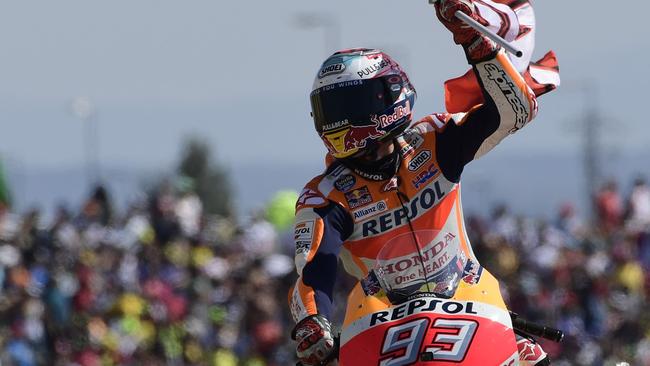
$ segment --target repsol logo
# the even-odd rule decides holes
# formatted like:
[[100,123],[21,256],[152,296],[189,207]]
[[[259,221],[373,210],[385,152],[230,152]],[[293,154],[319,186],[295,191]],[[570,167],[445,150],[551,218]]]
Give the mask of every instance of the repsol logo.
[[432,156],[432,154],[430,150],[423,150],[414,157],[409,163],[408,167],[409,171],[416,171],[423,166],[426,162],[430,160]]
[[488,73],[487,77],[497,85],[512,108],[515,113],[516,119],[515,126],[508,132],[513,133],[522,128],[529,121],[529,113],[526,107],[517,94],[517,91],[514,84],[510,81],[510,77],[506,73],[506,72],[496,65],[492,63],[488,63],[483,66]]
[[444,197],[447,192],[443,192],[438,180],[432,185],[422,190],[419,195],[414,198],[404,207],[382,215],[363,223],[362,228],[362,237],[366,237],[390,230],[407,222],[407,218],[411,220],[418,216],[420,212],[428,210],[440,201]]
[[380,181],[384,179],[384,176],[381,174],[373,174],[367,173],[363,171],[358,169],[354,169],[354,172],[366,179],[374,181]]
[[465,314],[478,315],[474,308],[474,303],[470,302],[464,303],[434,298],[419,298],[402,305],[398,306],[386,311],[382,311],[372,314],[370,321],[370,326],[387,322],[399,320],[414,314],[424,312],[432,312],[450,314]]

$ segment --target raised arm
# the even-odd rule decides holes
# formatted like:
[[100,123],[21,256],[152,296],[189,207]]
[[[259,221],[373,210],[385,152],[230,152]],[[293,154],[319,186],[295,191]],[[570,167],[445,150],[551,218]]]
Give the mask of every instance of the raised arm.
[[485,102],[476,106],[466,113],[451,115],[438,115],[430,117],[436,126],[438,136],[436,148],[442,171],[449,180],[458,181],[465,165],[488,152],[503,140],[506,136],[515,132],[522,128],[535,117],[537,110],[537,102],[534,94],[504,52],[490,40],[464,25],[452,15],[457,9],[474,16],[474,7],[470,1],[450,0],[442,0],[436,7],[438,17],[446,27],[452,31],[455,42],[463,45],[468,61],[472,65],[482,90]]

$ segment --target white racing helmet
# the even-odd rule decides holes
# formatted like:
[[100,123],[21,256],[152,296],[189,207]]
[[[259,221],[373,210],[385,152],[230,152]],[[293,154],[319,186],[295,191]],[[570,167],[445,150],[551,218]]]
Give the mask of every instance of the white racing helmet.
[[378,141],[394,138],[403,132],[412,120],[412,109],[416,99],[416,92],[402,68],[389,56],[380,50],[360,48],[344,50],[335,53],[324,62],[315,79],[310,97],[312,112],[316,130],[332,156],[338,159],[348,158],[360,152],[371,150],[375,147]]

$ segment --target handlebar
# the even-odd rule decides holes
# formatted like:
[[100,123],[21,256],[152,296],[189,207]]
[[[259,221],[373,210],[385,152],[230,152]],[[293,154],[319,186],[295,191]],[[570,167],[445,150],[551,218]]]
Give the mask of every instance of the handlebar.
[[513,329],[520,332],[536,337],[547,339],[558,343],[562,341],[564,334],[561,330],[555,328],[549,327],[535,323],[519,318],[518,314],[511,312],[510,313],[513,325]]

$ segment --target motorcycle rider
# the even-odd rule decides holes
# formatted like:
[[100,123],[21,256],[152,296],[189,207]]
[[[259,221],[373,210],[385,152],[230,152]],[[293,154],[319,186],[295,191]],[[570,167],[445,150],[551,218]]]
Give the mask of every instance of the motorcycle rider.
[[[289,296],[291,312],[297,324],[291,335],[297,342],[297,355],[303,365],[321,365],[333,359],[335,346],[330,322],[338,258],[342,261],[345,270],[360,280],[365,277],[383,243],[401,233],[421,229],[445,229],[460,238],[464,252],[470,260],[476,261],[464,228],[460,198],[460,177],[465,165],[488,152],[507,136],[522,128],[533,119],[538,109],[535,95],[498,45],[458,20],[453,14],[459,10],[484,23],[472,0],[441,0],[436,5],[437,18],[452,32],[454,42],[462,46],[483,91],[484,102],[464,113],[450,114],[431,114],[410,127],[416,92],[407,75],[395,61],[382,51],[370,49],[350,49],[337,52],[325,61],[317,75],[310,98],[316,130],[329,151],[327,171],[308,182],[297,203],[295,231],[296,254],[295,261],[299,277]],[[541,365],[549,361],[538,345],[524,338],[517,338],[522,365]]]

